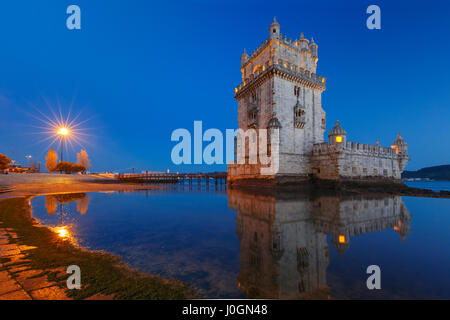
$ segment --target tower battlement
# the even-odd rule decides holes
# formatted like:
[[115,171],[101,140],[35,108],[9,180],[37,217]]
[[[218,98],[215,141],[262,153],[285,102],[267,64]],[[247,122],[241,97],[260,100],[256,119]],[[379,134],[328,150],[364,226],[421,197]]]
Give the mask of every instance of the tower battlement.
[[285,36],[281,35],[280,39],[270,40],[267,38],[248,56],[244,50],[243,56],[247,55],[246,60],[245,58],[242,64],[241,63],[241,68],[245,68],[261,53],[267,48],[273,45],[272,41],[278,41],[279,44],[287,46],[293,50],[299,52],[305,53],[311,55],[317,54],[317,52],[314,52],[314,46],[310,47],[310,41],[304,38],[303,39],[303,32],[300,39],[292,40],[290,37],[289,39]]
[[315,144],[313,147],[313,156],[330,154],[335,153],[350,152],[356,154],[373,156],[390,158],[391,159],[396,159],[400,157],[397,155],[395,149],[381,146],[377,145],[373,145],[351,142],[347,142],[338,146],[329,144],[328,142],[324,142],[319,144]]
[[279,24],[275,20],[269,28],[269,37],[252,52],[249,57],[245,50],[241,57],[241,69],[243,82],[265,65],[266,68],[280,60],[290,65],[294,65],[312,74],[316,73],[318,58],[318,46],[312,37],[311,41],[304,38],[303,33],[301,33],[300,38],[296,40],[289,39],[281,34]]
[[322,91],[326,89],[326,78],[320,75],[314,74],[316,73],[311,73],[303,68],[289,62],[285,61],[281,59],[273,58],[273,60],[266,63],[256,69],[254,73],[250,74],[249,77],[244,79],[242,83],[235,88],[235,97],[236,97],[250,87],[260,79],[271,72],[281,71],[286,73],[286,76],[291,76],[299,78],[296,80],[304,84],[318,89]]

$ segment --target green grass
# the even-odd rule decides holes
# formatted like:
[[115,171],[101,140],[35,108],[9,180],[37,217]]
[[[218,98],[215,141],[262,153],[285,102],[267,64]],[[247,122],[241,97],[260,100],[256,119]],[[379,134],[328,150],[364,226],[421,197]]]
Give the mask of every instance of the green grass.
[[70,265],[78,265],[81,270],[81,280],[82,288],[78,290],[66,290],[67,295],[76,299],[85,299],[97,293],[107,295],[114,294],[114,299],[189,299],[198,297],[193,289],[180,281],[159,276],[140,273],[129,268],[116,256],[103,252],[85,250],[74,245],[69,241],[61,239],[58,235],[49,228],[40,226],[37,221],[32,217],[29,199],[22,198],[0,200],[0,220],[3,228],[12,228],[17,235],[17,239],[10,238],[10,242],[16,242],[20,244],[37,247],[38,248],[26,251],[26,259],[31,260],[26,265],[32,269],[42,270],[49,280],[55,282],[61,287],[66,288],[66,280],[69,275],[62,275],[49,270],[63,267],[65,269]]

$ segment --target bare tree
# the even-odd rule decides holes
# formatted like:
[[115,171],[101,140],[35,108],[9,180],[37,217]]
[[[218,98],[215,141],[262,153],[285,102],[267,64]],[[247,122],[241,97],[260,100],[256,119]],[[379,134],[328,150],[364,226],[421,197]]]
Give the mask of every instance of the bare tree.
[[77,155],[77,164],[78,164],[86,168],[87,169],[91,166],[89,158],[87,153],[83,148]]
[[54,171],[55,171],[57,164],[58,156],[56,152],[52,147],[48,152],[47,156],[46,157],[46,166],[47,170],[51,173]]

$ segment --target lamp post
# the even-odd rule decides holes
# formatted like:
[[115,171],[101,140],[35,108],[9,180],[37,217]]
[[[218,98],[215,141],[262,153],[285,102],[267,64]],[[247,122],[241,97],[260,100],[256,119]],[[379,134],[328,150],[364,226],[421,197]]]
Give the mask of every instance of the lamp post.
[[58,130],[58,134],[60,135],[61,139],[61,153],[60,162],[64,161],[63,160],[63,150],[64,136],[65,136],[69,133],[67,128],[66,128],[63,127]]

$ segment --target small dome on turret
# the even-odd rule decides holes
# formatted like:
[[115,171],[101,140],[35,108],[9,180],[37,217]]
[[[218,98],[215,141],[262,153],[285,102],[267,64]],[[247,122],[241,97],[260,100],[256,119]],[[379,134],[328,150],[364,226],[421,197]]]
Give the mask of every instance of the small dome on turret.
[[397,137],[394,143],[394,145],[399,147],[402,146],[407,146],[407,144],[405,140],[401,137],[401,133],[399,132]]
[[276,20],[275,16],[274,19],[272,23],[269,28],[270,35],[270,39],[279,39],[280,37],[280,26]]
[[[394,144],[390,147],[395,150],[396,154],[403,158],[407,158],[408,156],[408,145],[405,140],[401,137],[401,133],[399,132]],[[402,167],[403,167],[407,164],[403,162]]]
[[317,53],[318,45],[315,43],[313,38],[311,38],[311,42],[309,46],[311,51],[311,54],[316,57],[317,57]]
[[301,49],[308,49],[309,42],[310,41],[306,39],[305,40],[304,35],[302,31],[301,33],[299,41],[298,39],[299,43]]
[[331,131],[330,130],[329,136],[336,135],[345,135],[347,134],[345,130],[340,126],[339,120],[336,120],[336,121],[335,125]]
[[244,49],[244,51],[241,57],[241,59],[245,58],[249,58],[248,54],[246,53],[246,49]]
[[304,35],[302,31],[300,37],[299,41],[302,41],[307,43],[308,44],[309,44],[309,40],[305,38],[304,39]]
[[241,67],[242,67],[248,62],[250,58],[246,52],[245,48],[244,51],[241,57]]
[[269,120],[268,127],[269,128],[281,128],[281,125],[279,121],[275,115]]
[[274,27],[275,26],[276,28],[276,25],[279,29],[280,26],[277,21],[275,16],[273,20],[273,21],[270,27]]
[[346,141],[346,137],[347,133],[346,132],[340,125],[339,120],[337,120],[335,125],[328,135],[330,144],[333,145],[337,144],[337,145],[341,144],[345,145]]
[[349,243],[344,243],[342,244],[340,243],[335,246],[337,251],[338,251],[339,255],[339,257],[342,257],[345,252],[349,247]]

